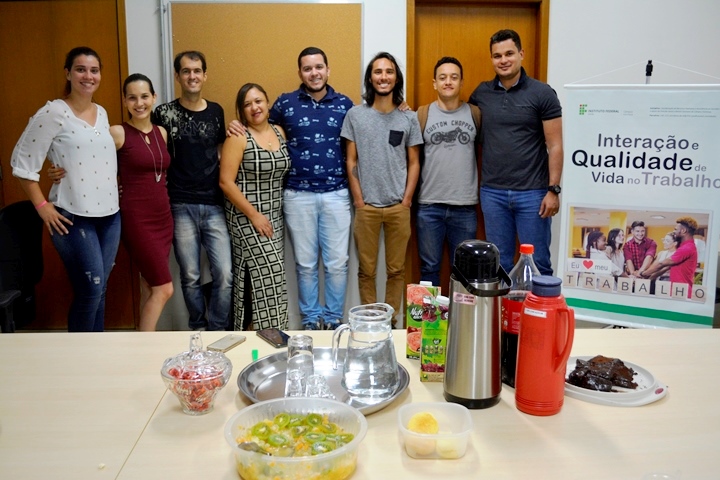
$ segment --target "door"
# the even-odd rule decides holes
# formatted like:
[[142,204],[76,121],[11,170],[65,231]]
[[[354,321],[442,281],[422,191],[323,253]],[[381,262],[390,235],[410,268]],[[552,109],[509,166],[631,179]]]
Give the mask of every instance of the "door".
[[[5,109],[0,119],[0,153],[1,169],[0,206],[26,199],[18,181],[11,175],[10,158],[14,147],[29,119],[46,101],[61,97],[65,81],[63,69],[65,55],[71,48],[82,45],[90,46],[98,52],[102,61],[102,82],[94,100],[107,110],[111,124],[121,123],[123,115],[121,100],[121,81],[127,69],[125,52],[124,0],[86,0],[64,1],[51,0],[47,1],[28,1],[0,2],[0,63],[6,70],[3,81]],[[68,311],[72,293],[64,267],[45,230],[43,241],[44,273],[42,281],[36,288],[37,318],[28,325],[19,326],[24,329],[41,330],[66,329]],[[136,276],[132,269],[127,253],[121,247],[110,280],[107,293],[105,326],[109,329],[135,328],[133,292],[138,291]],[[49,191],[50,183],[43,170],[40,184],[45,194]]]
[[[509,28],[517,31],[521,38],[525,52],[523,67],[530,76],[545,81],[547,74],[547,43],[549,0],[526,1],[498,0],[464,0],[441,2],[429,0],[410,0],[408,10],[408,66],[407,98],[413,108],[430,103],[438,97],[432,86],[435,64],[441,57],[448,56],[456,57],[463,66],[463,84],[462,99],[466,101],[479,82],[491,79],[495,76],[491,63],[489,41],[492,34],[501,29]],[[420,279],[419,260],[414,224],[408,256],[408,264],[413,266],[406,271],[406,280],[416,282]],[[441,284],[444,295],[449,284],[451,260],[450,254],[445,252],[441,274]],[[485,239],[485,232],[482,214],[478,206],[478,239]]]

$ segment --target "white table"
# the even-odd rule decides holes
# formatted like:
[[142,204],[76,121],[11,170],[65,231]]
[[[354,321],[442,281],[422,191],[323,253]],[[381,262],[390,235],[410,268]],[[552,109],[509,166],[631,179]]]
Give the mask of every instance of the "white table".
[[[239,371],[251,361],[251,349],[257,348],[261,357],[278,351],[247,332],[248,341],[227,353],[235,368],[229,384],[217,395],[214,412],[197,418],[183,414],[176,398],[164,388],[159,372],[163,360],[188,348],[189,332],[108,332],[97,334],[39,333],[0,335],[0,479],[219,479],[238,480],[233,458],[221,432],[227,419],[250,402],[239,394],[236,382]],[[352,479],[459,478],[508,479],[641,479],[652,471],[678,475],[683,480],[720,478],[720,330],[639,330],[577,329],[572,355],[606,354],[643,366],[670,387],[670,393],[661,401],[641,407],[629,408],[601,406],[566,397],[562,413],[549,417],[533,417],[516,410],[512,390],[503,386],[502,401],[491,409],[470,411],[475,425],[466,457],[456,460],[418,460],[409,458],[402,449],[397,430],[397,409],[403,404],[416,401],[443,401],[442,383],[420,383],[417,362],[399,358],[411,375],[410,387],[392,405],[368,417],[369,431],[359,450],[359,466]],[[315,346],[330,346],[331,331],[314,333]],[[204,332],[205,345],[221,337],[223,332]],[[405,333],[396,332],[396,350],[401,353]]]

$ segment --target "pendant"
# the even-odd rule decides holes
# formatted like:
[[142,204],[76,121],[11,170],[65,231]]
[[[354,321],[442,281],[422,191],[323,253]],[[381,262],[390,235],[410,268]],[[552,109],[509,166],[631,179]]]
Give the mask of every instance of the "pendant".
[[155,174],[156,183],[159,183],[161,179],[162,174],[161,173],[159,174]]

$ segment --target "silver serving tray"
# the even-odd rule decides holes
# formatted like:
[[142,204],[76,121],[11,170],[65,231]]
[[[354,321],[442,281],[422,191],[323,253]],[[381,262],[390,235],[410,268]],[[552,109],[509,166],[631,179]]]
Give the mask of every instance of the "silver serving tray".
[[[287,365],[287,353],[285,349],[277,353],[262,358],[244,368],[238,376],[237,383],[240,391],[254,403],[261,401],[284,397],[285,382]],[[329,386],[336,399],[356,408],[366,416],[382,409],[391,403],[406,390],[409,383],[409,376],[407,371],[402,365],[398,364],[398,385],[392,396],[370,403],[351,396],[341,385],[342,371],[342,366],[345,356],[345,349],[338,349],[338,370],[333,370],[332,351],[331,347],[317,347],[313,349],[315,373],[325,376]]]

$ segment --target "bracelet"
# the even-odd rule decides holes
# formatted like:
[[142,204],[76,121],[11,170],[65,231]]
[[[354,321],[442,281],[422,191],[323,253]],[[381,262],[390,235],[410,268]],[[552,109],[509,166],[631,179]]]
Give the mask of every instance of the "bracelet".
[[48,203],[47,200],[45,200],[39,204],[36,207],[35,205],[36,210],[38,210]]

